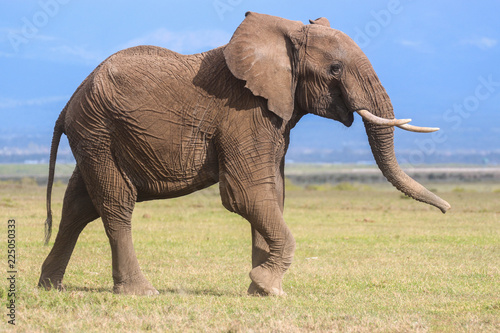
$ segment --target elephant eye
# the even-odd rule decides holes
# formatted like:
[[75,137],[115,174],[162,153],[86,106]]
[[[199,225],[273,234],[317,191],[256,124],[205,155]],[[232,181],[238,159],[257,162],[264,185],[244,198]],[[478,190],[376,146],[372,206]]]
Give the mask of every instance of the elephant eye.
[[330,72],[331,74],[336,76],[340,74],[342,70],[342,68],[341,64],[337,63],[335,64],[333,64],[330,68]]

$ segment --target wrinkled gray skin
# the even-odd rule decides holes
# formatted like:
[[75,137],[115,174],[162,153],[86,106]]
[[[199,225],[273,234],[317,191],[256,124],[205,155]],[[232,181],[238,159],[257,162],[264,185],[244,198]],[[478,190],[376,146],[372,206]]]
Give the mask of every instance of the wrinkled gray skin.
[[[282,295],[282,277],[292,262],[296,242],[283,219],[284,193],[284,158],[289,142],[290,131],[305,114],[310,113],[339,121],[348,127],[353,123],[353,111],[365,109],[382,118],[394,119],[393,108],[389,98],[367,58],[358,46],[344,33],[330,28],[327,19],[319,19],[308,25],[266,15],[248,13],[227,45],[201,54],[183,55],[158,47],[140,46],[121,51],[108,58],[91,73],[75,92],[56,122],[52,147],[48,190],[48,241],[51,225],[50,198],[57,149],[62,132],[66,134],[77,163],[65,194],[59,231],[52,250],[43,264],[39,284],[48,289],[52,287],[62,289],[63,276],[79,234],[89,222],[101,217],[111,246],[114,287],[115,293],[138,294],[157,294],[156,290],[142,274],[133,248],[131,230],[131,216],[136,202],[182,196],[219,182],[222,203],[228,210],[239,214],[250,222],[252,235],[252,262],[250,294]],[[403,193],[446,211],[450,206],[407,176],[399,167],[394,155],[393,128],[365,122],[366,132],[377,164],[388,180]]]

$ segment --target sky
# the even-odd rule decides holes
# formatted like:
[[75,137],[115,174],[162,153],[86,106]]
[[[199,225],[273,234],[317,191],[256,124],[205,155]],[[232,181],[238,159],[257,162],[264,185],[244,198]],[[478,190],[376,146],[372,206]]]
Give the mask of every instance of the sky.
[[[1,117],[0,132],[9,135],[16,133],[50,134],[57,116],[80,83],[96,66],[112,53],[128,47],[143,44],[157,45],[185,54],[201,52],[226,44],[248,10],[304,22],[321,17],[329,18],[332,28],[343,31],[356,41],[367,55],[391,98],[397,118],[412,118],[415,125],[441,127],[439,134],[427,135],[396,131],[396,148],[413,149],[424,154],[432,154],[438,151],[500,149],[500,127],[498,112],[500,108],[500,19],[500,0],[475,1],[381,0],[287,1],[235,0],[181,1],[124,0],[120,1],[69,0],[10,1],[0,0],[0,113]],[[342,149],[368,149],[366,135],[359,117],[349,130],[340,123],[307,115],[294,130],[290,149]]]

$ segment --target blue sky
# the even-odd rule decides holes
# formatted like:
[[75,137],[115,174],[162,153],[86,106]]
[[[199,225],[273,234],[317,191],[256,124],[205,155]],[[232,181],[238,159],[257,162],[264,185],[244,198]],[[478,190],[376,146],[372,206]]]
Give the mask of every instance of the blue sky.
[[[353,38],[367,54],[392,100],[398,118],[413,118],[413,124],[442,127],[442,136],[426,136],[397,132],[397,147],[426,150],[430,154],[436,150],[471,149],[482,150],[488,145],[498,147],[500,134],[499,116],[500,102],[500,19],[500,0],[490,0],[473,2],[410,0],[311,1],[307,2],[244,0],[174,1],[111,1],[42,0],[38,1],[0,1],[0,112],[4,120],[0,126],[1,132],[8,133],[27,129],[33,133],[50,133],[57,115],[82,80],[105,58],[120,49],[141,44],[153,44],[187,54],[208,50],[227,43],[248,10],[305,22],[323,16],[329,19],[333,28],[342,30]],[[361,121],[357,119],[352,129],[345,129],[341,124],[309,115],[294,129],[291,148],[305,147],[322,148],[367,148],[367,143]]]

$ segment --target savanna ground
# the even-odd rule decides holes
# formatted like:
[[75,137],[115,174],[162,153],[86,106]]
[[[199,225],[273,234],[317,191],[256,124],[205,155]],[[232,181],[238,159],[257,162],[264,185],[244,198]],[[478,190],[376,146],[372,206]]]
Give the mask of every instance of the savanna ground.
[[[7,276],[7,219],[16,219],[17,262],[16,299],[16,330],[20,332],[125,332],[147,331],[198,332],[310,332],[500,332],[500,184],[427,184],[452,205],[452,210],[444,215],[434,208],[406,198],[389,185],[373,185],[347,184],[298,187],[288,183],[285,218],[297,241],[295,259],[283,282],[287,297],[251,297],[246,295],[251,267],[251,241],[249,224],[239,216],[226,212],[220,203],[216,186],[183,198],[137,203],[133,218],[133,231],[135,248],[144,273],[160,292],[160,296],[144,297],[113,295],[112,288],[110,248],[100,220],[91,223],[82,233],[65,275],[66,292],[47,292],[37,287],[41,264],[53,245],[54,235],[49,246],[43,246],[45,210],[45,188],[28,179],[18,182],[1,182],[0,187],[0,207],[2,214],[2,275]],[[53,191],[54,234],[58,227],[65,185],[58,182]],[[2,305],[0,331],[13,329],[7,322],[7,280],[2,277],[0,296]]]

